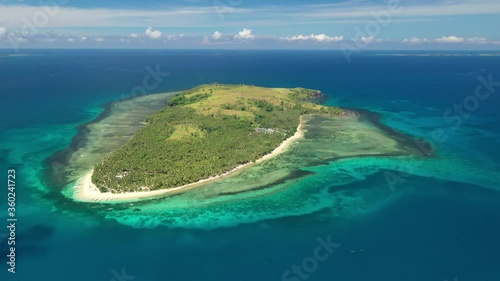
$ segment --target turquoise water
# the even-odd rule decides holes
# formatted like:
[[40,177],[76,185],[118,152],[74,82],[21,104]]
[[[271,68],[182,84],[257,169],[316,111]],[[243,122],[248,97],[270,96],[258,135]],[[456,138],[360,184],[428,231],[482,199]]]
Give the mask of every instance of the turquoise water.
[[[0,145],[0,171],[15,168],[17,176],[17,263],[15,276],[7,272],[5,239],[0,245],[2,265],[0,274],[12,280],[118,280],[115,274],[123,269],[136,280],[307,280],[341,280],[478,280],[499,280],[500,276],[500,193],[499,106],[498,89],[454,129],[443,117],[447,109],[472,94],[479,83],[476,77],[492,75],[494,81],[500,80],[499,57],[394,57],[365,52],[348,65],[341,53],[330,52],[170,51],[31,51],[42,55],[19,57],[0,57],[0,84],[3,104]],[[432,131],[442,128],[448,139],[436,143],[435,153],[429,158],[395,157],[372,157],[343,159],[329,164],[302,168],[315,174],[291,180],[252,194],[241,194],[230,199],[203,197],[204,193],[188,193],[170,199],[114,206],[73,202],[61,193],[64,186],[55,183],[47,172],[53,155],[71,145],[73,137],[79,134],[78,126],[96,118],[104,111],[103,104],[129,97],[133,88],[142,85],[147,66],[157,67],[170,74],[148,93],[177,91],[205,83],[238,83],[275,87],[307,87],[321,90],[327,95],[326,104],[371,110],[380,114],[382,123],[405,133],[433,141]],[[319,239],[327,240],[329,236],[339,247],[310,272],[283,274],[313,255]],[[0,209],[7,210],[6,186],[1,192]],[[6,220],[6,212],[0,212],[2,221]]]

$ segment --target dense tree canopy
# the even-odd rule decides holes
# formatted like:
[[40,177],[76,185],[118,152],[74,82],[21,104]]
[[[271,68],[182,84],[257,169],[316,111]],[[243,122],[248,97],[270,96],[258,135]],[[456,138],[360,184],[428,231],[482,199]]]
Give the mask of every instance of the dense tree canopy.
[[[102,162],[96,165],[92,179],[101,191],[121,192],[140,190],[142,186],[153,190],[177,187],[226,172],[238,166],[258,159],[276,148],[282,141],[295,133],[301,115],[311,113],[337,114],[341,111],[337,108],[316,105],[303,100],[317,96],[317,92],[304,89],[271,89],[247,86],[213,85],[204,85],[170,98],[167,107],[146,119],[147,125],[141,129],[124,145],[105,158]],[[256,128],[273,128],[273,133],[257,133]]]

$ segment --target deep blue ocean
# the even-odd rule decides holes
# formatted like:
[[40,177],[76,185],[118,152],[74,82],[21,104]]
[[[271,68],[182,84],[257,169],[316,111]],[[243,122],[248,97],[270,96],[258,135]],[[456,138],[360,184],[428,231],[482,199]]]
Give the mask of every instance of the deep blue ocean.
[[[363,280],[406,281],[500,281],[500,156],[500,56],[491,53],[409,52],[363,52],[352,57],[349,64],[341,52],[310,51],[52,50],[29,50],[22,56],[0,56],[0,183],[0,280],[147,281],[215,280],[220,281],[278,280],[359,281]],[[293,215],[231,226],[206,229],[174,227],[133,228],[114,219],[95,215],[92,208],[77,207],[46,179],[46,165],[53,154],[67,147],[77,132],[77,127],[98,117],[106,103],[132,97],[152,68],[166,74],[145,92],[150,94],[183,90],[205,83],[248,84],[270,87],[303,87],[321,90],[326,95],[325,104],[370,110],[380,114],[383,123],[401,132],[426,139],[436,144],[435,161],[417,168],[415,173],[405,174],[395,193],[387,189],[387,200],[366,212],[349,211],[347,215],[328,216],[316,211],[309,214]],[[16,274],[7,272],[7,169],[16,169]],[[386,183],[385,172],[397,170],[394,165],[379,164],[380,170],[343,186],[348,193],[381,189]],[[340,244],[323,260],[313,259],[320,240]],[[301,273],[294,272],[294,265],[303,267]],[[330,179],[325,175],[322,182],[326,187]],[[436,138],[436,129],[442,137]]]

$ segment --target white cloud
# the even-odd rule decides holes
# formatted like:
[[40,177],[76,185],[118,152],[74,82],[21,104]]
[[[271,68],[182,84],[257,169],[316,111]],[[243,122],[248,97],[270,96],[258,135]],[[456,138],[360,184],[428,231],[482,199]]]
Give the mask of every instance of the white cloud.
[[392,5],[386,4],[381,4],[373,5],[362,3],[366,1],[346,1],[342,3],[311,5],[302,5],[293,7],[295,15],[315,19],[323,19],[327,20],[335,18],[372,18],[374,15],[374,11],[387,11],[399,17],[409,17],[407,18],[422,17],[460,15],[500,14],[500,2],[496,0],[451,0],[447,1],[426,1],[429,3],[403,3],[398,2],[413,2],[411,1],[393,1]]
[[461,37],[453,36],[447,36],[449,37],[444,36],[442,37],[434,40],[438,43],[461,43],[465,42],[465,38]]
[[161,37],[162,33],[161,31],[157,30],[155,30],[151,27],[150,27],[146,29],[145,34],[148,37],[152,39],[159,39]]
[[453,36],[443,36],[443,37],[435,39],[435,42],[440,43],[463,43],[478,44],[482,44],[495,43],[483,37],[474,37],[468,38]]
[[[176,26],[205,27],[210,24],[214,24],[214,7],[211,5],[196,7],[167,7],[163,9],[130,9],[108,8],[99,8],[93,7],[87,8],[65,7],[58,7],[57,16],[50,14],[47,23],[42,27],[62,27],[67,28],[90,27],[122,27],[153,26]],[[1,22],[8,22],[10,27],[14,29],[26,27],[26,23],[22,18],[27,17],[31,20],[32,16],[44,11],[53,11],[54,7],[41,4],[41,5],[16,4],[10,5],[4,4],[5,0],[0,0],[0,16]],[[217,11],[221,13],[227,14],[238,14],[240,15],[252,13],[255,9],[248,9],[234,8],[229,6]],[[11,1],[12,2],[22,2],[25,0]]]
[[206,35],[203,39],[202,43],[200,44],[204,45],[209,44],[209,40],[207,36]]
[[421,38],[413,37],[410,39],[405,38],[402,42],[406,44],[420,44],[428,42],[429,41],[425,38]]
[[482,44],[495,43],[483,37],[472,37],[468,38],[453,36],[443,36],[443,37],[435,39],[435,42],[440,43],[463,43],[478,44]]
[[473,37],[467,38],[455,36],[444,36],[439,38],[428,40],[430,39],[424,38],[412,37],[411,39],[407,39],[407,38],[402,41],[403,44],[418,44],[428,43],[453,44],[457,44],[461,43],[466,44],[494,44],[495,42],[483,37]]
[[332,37],[324,34],[320,34],[316,35],[312,34],[307,36],[301,35],[290,37],[286,37],[285,40],[292,41],[297,41],[314,40],[318,42],[339,42],[344,40],[344,36],[336,36]]
[[[466,38],[467,42],[477,44],[485,44],[490,43],[490,42],[489,40],[483,37],[473,37],[471,38]],[[491,42],[492,43],[494,43],[495,42]]]
[[138,34],[136,33],[131,33],[130,36],[130,38],[137,38],[138,36]]
[[74,39],[72,38],[68,38],[68,42],[74,42]]
[[100,43],[104,42],[104,38],[98,37],[99,38],[95,38],[95,41],[99,43]]
[[83,36],[85,37],[81,37],[80,39],[82,42],[87,40],[87,37]]
[[370,44],[374,42],[376,42],[380,41],[373,36],[369,36],[371,37],[362,37],[358,39],[357,40],[365,44]]
[[7,29],[4,27],[0,26],[0,37],[2,37],[7,33]]
[[[163,9],[126,9],[94,8],[59,7],[57,16],[51,17],[44,27],[78,28],[83,27],[121,27],[154,26],[199,27],[218,26],[232,26],[236,24],[257,26],[284,25],[290,25],[290,18],[294,19],[295,24],[331,23],[349,19],[364,24],[369,20],[373,20],[374,11],[386,11],[391,12],[393,23],[405,19],[419,21],[423,20],[427,21],[431,17],[459,15],[500,15],[500,0],[458,0],[436,1],[392,1],[393,6],[378,0],[378,4],[372,4],[364,3],[369,1],[352,0],[328,4],[313,4],[305,2],[300,5],[281,6],[277,9],[272,5],[250,8],[234,8],[229,6],[218,9],[220,13],[225,15],[232,14],[234,17],[226,17],[223,23],[214,21],[213,7],[209,5],[196,7],[192,6],[178,7],[171,7]],[[36,5],[7,5],[2,3],[17,2],[13,1],[0,0],[0,20],[9,23],[9,28],[21,28],[26,25],[23,19],[26,15],[34,15],[43,10],[53,10],[53,7]]]
[[212,39],[215,40],[219,40],[222,36],[223,35],[219,32],[217,31],[216,30],[212,36]]
[[252,30],[250,29],[244,28],[243,30],[238,33],[239,34],[234,36],[235,39],[246,40],[250,40],[255,38],[255,35],[252,34]]

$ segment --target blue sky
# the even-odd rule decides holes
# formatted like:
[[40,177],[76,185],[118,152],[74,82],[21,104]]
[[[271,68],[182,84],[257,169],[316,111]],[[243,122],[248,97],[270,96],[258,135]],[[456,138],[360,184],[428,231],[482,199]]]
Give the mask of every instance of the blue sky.
[[463,49],[500,50],[500,0],[363,0],[341,1],[311,0],[177,0],[169,1],[149,0],[141,1],[119,0],[0,0],[0,48],[236,48],[250,49],[254,48],[321,49]]

